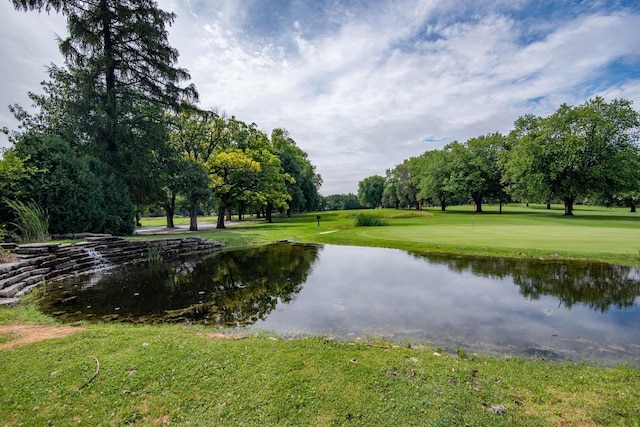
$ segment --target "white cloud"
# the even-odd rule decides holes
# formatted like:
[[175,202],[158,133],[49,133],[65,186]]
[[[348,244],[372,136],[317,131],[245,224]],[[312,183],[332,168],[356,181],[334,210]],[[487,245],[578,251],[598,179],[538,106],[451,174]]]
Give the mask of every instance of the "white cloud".
[[[484,10],[465,2],[414,1],[365,3],[369,7],[352,10],[342,7],[315,15],[288,15],[278,22],[278,31],[255,31],[251,4],[229,0],[214,2],[178,0],[162,0],[160,6],[176,12],[178,17],[171,31],[171,42],[181,53],[179,65],[188,69],[199,91],[203,108],[216,106],[244,121],[256,123],[268,133],[273,127],[285,127],[308,154],[324,178],[323,194],[356,192],[358,181],[373,174],[381,174],[409,157],[443,145],[454,139],[463,140],[484,133],[509,130],[516,117],[526,113],[549,115],[561,102],[576,103],[598,94],[639,100],[640,78],[622,81],[599,80],[608,65],[623,58],[638,66],[640,47],[640,16],[622,11],[607,14],[590,8],[559,20],[530,19],[533,26],[507,12],[499,1]],[[25,22],[22,29],[41,41],[43,30]],[[14,75],[16,87],[34,89],[33,82]],[[34,70],[34,66],[12,60],[10,67]],[[508,3],[509,11],[527,7],[527,2]],[[37,54],[30,59],[37,62],[48,55]],[[458,19],[464,9],[469,19]],[[525,44],[534,34],[542,37]],[[315,25],[323,18],[327,25]],[[5,80],[9,71],[1,69]],[[6,82],[1,95],[4,102]]]

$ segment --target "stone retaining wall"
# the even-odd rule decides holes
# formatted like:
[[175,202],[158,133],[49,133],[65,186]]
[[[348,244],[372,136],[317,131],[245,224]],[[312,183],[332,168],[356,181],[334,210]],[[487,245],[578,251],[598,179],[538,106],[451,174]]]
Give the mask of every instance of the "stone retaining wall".
[[69,275],[84,273],[111,265],[121,265],[137,262],[145,262],[158,257],[164,260],[173,259],[198,252],[209,252],[221,248],[223,244],[210,240],[205,240],[195,237],[141,241],[129,241],[119,237],[107,236],[86,237],[86,241],[73,244],[57,244],[49,243],[20,245],[10,250],[20,258],[17,262],[0,264],[0,305],[16,305],[19,297],[29,292],[46,281],[61,279]]

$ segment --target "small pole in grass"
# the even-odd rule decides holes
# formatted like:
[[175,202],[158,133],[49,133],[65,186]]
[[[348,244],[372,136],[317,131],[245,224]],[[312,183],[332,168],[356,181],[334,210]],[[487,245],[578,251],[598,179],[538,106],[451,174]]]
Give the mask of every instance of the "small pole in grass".
[[474,229],[475,225],[475,220],[476,204],[474,200],[473,205],[472,224],[472,229]]
[[321,216],[319,215],[317,215],[317,224],[319,228]]

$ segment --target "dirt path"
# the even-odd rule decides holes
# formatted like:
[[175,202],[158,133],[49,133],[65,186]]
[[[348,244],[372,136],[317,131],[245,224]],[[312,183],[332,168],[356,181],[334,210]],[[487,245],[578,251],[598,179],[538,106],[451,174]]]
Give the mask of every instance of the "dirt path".
[[0,350],[7,350],[19,346],[51,339],[62,338],[84,330],[85,329],[80,327],[60,326],[37,325],[15,324],[8,325],[0,325],[0,336],[5,335],[16,336],[9,341],[0,344]]

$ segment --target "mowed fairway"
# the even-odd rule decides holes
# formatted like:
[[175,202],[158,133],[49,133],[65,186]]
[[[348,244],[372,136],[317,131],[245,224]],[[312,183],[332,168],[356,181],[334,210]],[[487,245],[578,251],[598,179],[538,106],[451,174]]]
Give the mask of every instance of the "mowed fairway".
[[[392,247],[410,250],[510,256],[522,256],[584,258],[618,262],[633,263],[640,259],[640,217],[625,208],[586,207],[578,206],[573,217],[564,217],[562,206],[553,206],[551,210],[539,205],[527,207],[520,205],[504,207],[501,215],[498,211],[498,206],[483,206],[484,213],[473,213],[470,206],[454,206],[443,212],[436,208],[428,208],[420,212],[404,210],[381,210],[359,211],[367,214],[389,218],[389,225],[380,227],[356,227],[348,223],[343,225],[337,218],[338,232],[313,236],[308,240],[329,243]],[[341,212],[340,216],[353,217],[353,213]]]
[[480,214],[461,213],[459,209],[453,209],[448,213],[434,212],[434,217],[424,217],[403,224],[401,220],[392,220],[389,227],[363,227],[352,230],[356,235],[364,239],[387,241],[403,241],[417,249],[421,244],[431,248],[433,245],[461,249],[466,246],[478,248],[556,251],[598,254],[605,253],[638,255],[640,248],[640,222],[634,217],[617,212],[609,212],[611,216],[604,216],[602,211],[589,210],[576,212],[577,217],[564,217],[556,210],[550,214],[539,210],[527,211],[521,208],[506,210],[502,215],[498,215],[494,207],[487,207],[487,212]]
[[[576,206],[573,217],[563,216],[563,206],[554,205],[550,211],[541,205],[509,205],[504,207],[502,215],[498,213],[498,206],[485,204],[483,213],[473,213],[471,206],[452,206],[443,212],[438,208],[428,208],[421,211],[387,209],[320,212],[321,220],[318,226],[316,213],[293,214],[291,218],[275,215],[273,224],[253,220],[230,223],[228,230],[199,230],[198,235],[227,243],[229,247],[262,244],[284,239],[306,242],[364,246],[388,247],[408,250],[476,255],[554,257],[579,258],[634,264],[640,260],[640,213],[630,213],[628,208],[613,208]],[[358,213],[388,219],[389,226],[356,227],[355,218]],[[145,225],[157,225],[149,220],[142,220]],[[205,218],[212,223],[214,218]]]

